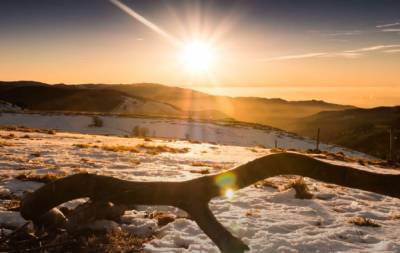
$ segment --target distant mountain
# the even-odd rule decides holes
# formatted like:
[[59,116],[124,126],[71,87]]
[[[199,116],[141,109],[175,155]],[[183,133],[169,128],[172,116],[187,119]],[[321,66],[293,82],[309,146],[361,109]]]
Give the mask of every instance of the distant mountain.
[[300,119],[297,122],[290,130],[302,135],[315,137],[317,128],[321,128],[321,141],[329,143],[333,143],[376,156],[382,158],[387,158],[389,150],[389,129],[392,128],[394,137],[393,142],[395,150],[395,155],[400,161],[400,105],[393,107],[380,107],[369,109],[354,109],[339,111],[321,112],[311,116]]
[[143,84],[128,84],[120,85],[88,84],[83,86],[94,89],[103,89],[112,86],[112,89],[120,91],[129,94],[143,97],[171,104],[185,111],[205,111],[210,110],[217,111],[237,120],[263,124],[285,129],[294,124],[297,119],[312,115],[319,112],[324,111],[340,110],[356,108],[352,106],[333,104],[315,100],[305,101],[288,101],[281,99],[274,99],[251,97],[241,97],[215,96],[189,89],[166,86],[158,84]]
[[140,97],[128,95],[122,92],[110,89],[87,89],[83,87],[63,85],[49,85],[41,83],[23,81],[25,82],[6,83],[4,82],[0,83],[0,99],[16,105],[24,109],[50,111],[68,111],[91,112],[102,112],[124,114],[134,114],[178,116],[182,113],[180,109],[168,104]]

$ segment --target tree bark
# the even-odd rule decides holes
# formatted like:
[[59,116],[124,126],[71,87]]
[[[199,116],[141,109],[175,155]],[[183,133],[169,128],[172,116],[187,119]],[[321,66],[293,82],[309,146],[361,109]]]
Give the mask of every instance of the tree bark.
[[235,237],[219,223],[208,207],[208,202],[213,198],[219,196],[227,189],[241,189],[263,179],[279,175],[298,175],[315,179],[324,182],[373,192],[393,197],[400,198],[400,174],[384,174],[371,172],[345,166],[334,165],[303,155],[292,153],[281,153],[264,156],[230,170],[213,175],[206,176],[182,182],[139,182],[122,180],[105,176],[90,174],[77,174],[60,179],[43,186],[23,199],[20,211],[22,216],[26,219],[38,222],[43,215],[53,208],[65,202],[79,198],[88,197],[95,201],[109,201],[116,204],[135,205],[169,205],[178,207],[188,212],[193,219],[199,226],[213,241],[223,253],[241,253],[249,248],[241,240]]

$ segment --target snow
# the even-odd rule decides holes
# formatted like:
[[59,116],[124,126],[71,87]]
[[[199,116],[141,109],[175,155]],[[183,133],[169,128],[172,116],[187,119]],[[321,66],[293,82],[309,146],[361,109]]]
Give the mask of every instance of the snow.
[[113,113],[124,114],[146,114],[150,112],[154,115],[178,115],[182,112],[171,105],[156,101],[146,99],[138,98],[126,97],[122,104],[118,105],[113,111]]
[[0,112],[17,112],[21,110],[22,109],[17,106],[5,101],[0,100]]
[[[103,129],[84,128],[90,123],[90,117],[82,116],[41,116],[33,114],[3,114],[0,124],[23,124],[35,127],[58,128],[63,130],[117,134],[122,133],[112,130],[119,124],[121,129],[128,129],[137,124],[154,129],[160,134],[169,133],[168,137],[180,138],[191,124],[194,134],[201,130],[215,132],[219,129],[221,133],[214,135],[215,139],[208,139],[207,135],[193,134],[192,138],[197,137],[201,140],[218,141],[229,145],[202,143],[198,144],[182,140],[154,139],[147,141],[137,138],[58,132],[54,135],[34,132],[30,133],[0,130],[0,137],[15,134],[13,138],[0,138],[0,142],[8,144],[0,146],[0,195],[11,194],[21,196],[26,191],[34,190],[44,184],[35,182],[16,180],[14,176],[24,173],[40,174],[51,173],[66,175],[84,171],[112,176],[128,180],[159,181],[180,181],[202,176],[197,171],[206,167],[212,174],[221,171],[221,164],[229,168],[270,153],[271,149],[253,148],[253,141],[266,145],[274,137],[281,135],[279,143],[288,145],[295,144],[303,148],[313,144],[273,130],[251,129],[244,127],[213,125],[208,123],[193,123],[177,120],[102,117],[106,123]],[[210,208],[220,222],[236,236],[240,237],[250,248],[252,253],[275,252],[306,252],[400,252],[400,221],[397,217],[400,200],[368,192],[325,184],[307,178],[305,179],[315,198],[307,200],[295,199],[293,190],[279,191],[273,188],[252,186],[236,191],[232,199],[221,197],[213,199],[210,203]],[[106,221],[99,221],[93,225],[97,228],[121,229],[140,236],[155,235],[154,239],[145,244],[145,250],[149,252],[219,252],[213,243],[200,229],[195,222],[185,218],[185,213],[177,208],[161,206],[138,206],[136,210],[125,212],[120,224]],[[115,145],[134,146],[142,143],[153,145],[165,145],[178,148],[190,148],[188,153],[171,153],[165,152],[157,154],[107,151],[102,149],[101,145]],[[19,213],[0,209],[0,224],[6,229],[15,228],[25,223]],[[145,217],[154,210],[161,210],[175,214],[177,218],[172,222],[162,227],[158,226],[157,220]],[[369,218],[378,223],[381,227],[361,227],[348,223],[349,219],[358,216]],[[398,173],[369,165],[365,166],[355,163],[328,161],[358,168],[388,173]],[[282,182],[288,181],[287,177],[277,177],[270,179]],[[66,205],[70,207],[83,202],[76,200]],[[90,144],[85,148],[80,148],[74,144]],[[195,161],[202,162],[204,166],[193,165]]]
[[[3,113],[0,117],[0,125],[13,125],[37,128],[57,129],[63,131],[93,134],[122,135],[131,135],[134,127],[137,126],[148,129],[148,135],[152,137],[172,139],[189,139],[195,141],[249,147],[260,145],[271,148],[275,147],[275,140],[280,148],[307,150],[315,148],[315,141],[288,133],[282,130],[267,127],[261,128],[221,122],[217,122],[213,123],[179,119],[155,118],[135,117],[107,116],[98,116],[103,122],[103,127],[90,127],[93,118],[89,115],[69,115],[49,113],[38,114],[30,113]],[[364,157],[369,157],[362,153],[334,145],[322,144],[319,149],[334,152],[342,152],[351,156]]]

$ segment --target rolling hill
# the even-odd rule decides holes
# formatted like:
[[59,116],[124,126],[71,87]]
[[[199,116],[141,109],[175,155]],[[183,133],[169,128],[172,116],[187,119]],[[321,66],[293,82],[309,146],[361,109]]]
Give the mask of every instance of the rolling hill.
[[290,130],[302,135],[309,136],[315,136],[317,127],[321,129],[321,140],[328,143],[333,143],[376,156],[382,158],[387,158],[389,150],[389,130],[391,127],[393,134],[394,158],[400,159],[400,106],[394,107],[380,107],[369,109],[354,109],[339,111],[321,112],[311,116],[302,119],[292,128]]
[[[183,110],[196,111],[206,111],[211,110],[218,111],[236,120],[270,125],[271,126],[285,129],[295,123],[295,120],[315,114],[322,111],[329,111],[356,108],[352,106],[334,104],[316,100],[302,101],[288,101],[276,98],[240,97],[216,96],[189,89],[168,86],[157,84],[126,84],[124,85],[112,85],[112,89],[120,91],[129,94],[143,97],[171,104]],[[94,89],[103,89],[111,85],[97,84],[88,84],[83,86]]]
[[122,92],[110,89],[87,89],[83,87],[62,85],[50,85],[39,83],[19,82],[15,84],[6,84],[0,85],[0,99],[1,99],[25,109],[44,111],[67,111],[90,112],[100,112],[122,114],[132,114],[178,116],[183,112],[177,107],[161,102],[136,96],[129,95]]

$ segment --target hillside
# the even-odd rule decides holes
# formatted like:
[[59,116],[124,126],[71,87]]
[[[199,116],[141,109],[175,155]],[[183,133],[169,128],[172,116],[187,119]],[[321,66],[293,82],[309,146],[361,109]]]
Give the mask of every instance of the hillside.
[[[0,99],[19,105],[24,108],[39,110],[56,110],[102,112],[117,112],[131,114],[160,115],[212,119],[223,119],[232,118],[237,120],[268,125],[284,129],[290,128],[297,119],[309,116],[322,111],[340,110],[354,108],[350,106],[333,104],[315,100],[305,101],[288,101],[281,99],[274,99],[250,97],[238,97],[216,96],[188,89],[157,84],[107,84],[50,85],[42,83],[25,81],[17,82],[0,82]],[[125,97],[131,97],[137,102],[133,102]],[[150,105],[140,105],[144,102],[148,103],[151,101]]]
[[381,107],[370,109],[355,109],[331,112],[322,112],[312,116],[299,120],[297,124],[291,130],[302,135],[315,137],[317,127],[321,129],[321,140],[328,143],[333,143],[376,156],[382,158],[386,159],[389,151],[389,129],[393,128],[393,144],[395,152],[394,156],[398,161],[400,158],[400,106],[395,107]]
[[129,95],[122,92],[110,89],[87,89],[81,87],[62,85],[50,85],[33,82],[18,82],[16,83],[0,83],[0,99],[19,106],[24,109],[44,111],[65,111],[88,112],[103,112],[121,114],[159,115],[174,116],[182,114],[181,110],[171,105],[164,103],[136,96]]
[[[239,97],[215,96],[189,89],[166,86],[158,84],[132,84],[130,85],[112,85],[112,89],[121,91],[128,94],[135,95],[171,104],[183,110],[197,111],[198,110],[213,110],[221,112],[232,118],[237,120],[263,124],[285,129],[292,125],[296,119],[312,115],[321,111],[342,110],[352,108],[352,106],[333,104],[315,100],[305,101],[288,101],[281,99],[274,99],[251,97]],[[111,86],[98,84],[96,85],[85,85],[85,87],[98,88],[107,88]]]
[[0,100],[0,112],[16,112],[20,111],[20,108],[19,107],[14,105],[11,103],[4,101]]
[[[215,122],[196,120],[174,119],[151,117],[121,117],[113,115],[83,115],[56,113],[3,113],[0,117],[0,125],[11,125],[22,126],[32,128],[46,128],[78,133],[129,136],[141,135],[149,137],[191,140],[195,142],[203,142],[252,147],[258,146],[262,146],[271,148],[275,147],[275,141],[279,148],[302,150],[304,151],[315,148],[315,141],[288,133],[282,130],[264,126],[227,121]],[[320,144],[321,150],[335,153],[340,152],[348,155],[360,157],[368,157],[365,154],[333,145]],[[95,121],[100,123],[95,125]]]
[[[125,138],[109,136],[40,131],[30,129],[0,130],[0,164],[0,233],[7,236],[27,222],[18,213],[19,200],[24,192],[34,190],[52,179],[81,172],[86,172],[139,181],[181,181],[199,177],[209,173],[217,173],[276,151],[259,147],[252,149],[245,147],[162,139]],[[223,196],[215,198],[210,202],[210,209],[221,223],[250,247],[249,253],[280,252],[366,252],[400,252],[398,212],[399,200],[373,193],[327,184],[305,178],[313,199],[297,199],[291,185],[294,177],[278,176],[258,184],[237,191],[229,198]],[[187,252],[219,252],[213,243],[184,211],[170,206],[136,206],[131,210],[125,211],[120,220],[103,219],[90,222],[87,228],[93,231],[88,238],[82,232],[74,238],[68,237],[63,230],[55,237],[48,234],[39,238],[25,237],[11,237],[11,242],[19,242],[10,248],[5,243],[0,244],[0,251],[7,252],[17,249],[23,251],[54,244],[60,252],[99,252],[132,251],[132,248],[151,253],[162,252],[180,253]],[[324,161],[382,173],[398,173],[395,171],[358,163],[323,159]],[[78,199],[62,205],[65,213],[86,201],[86,199]],[[100,235],[108,230],[110,237],[108,241],[101,240]],[[369,225],[356,222],[366,217]]]

